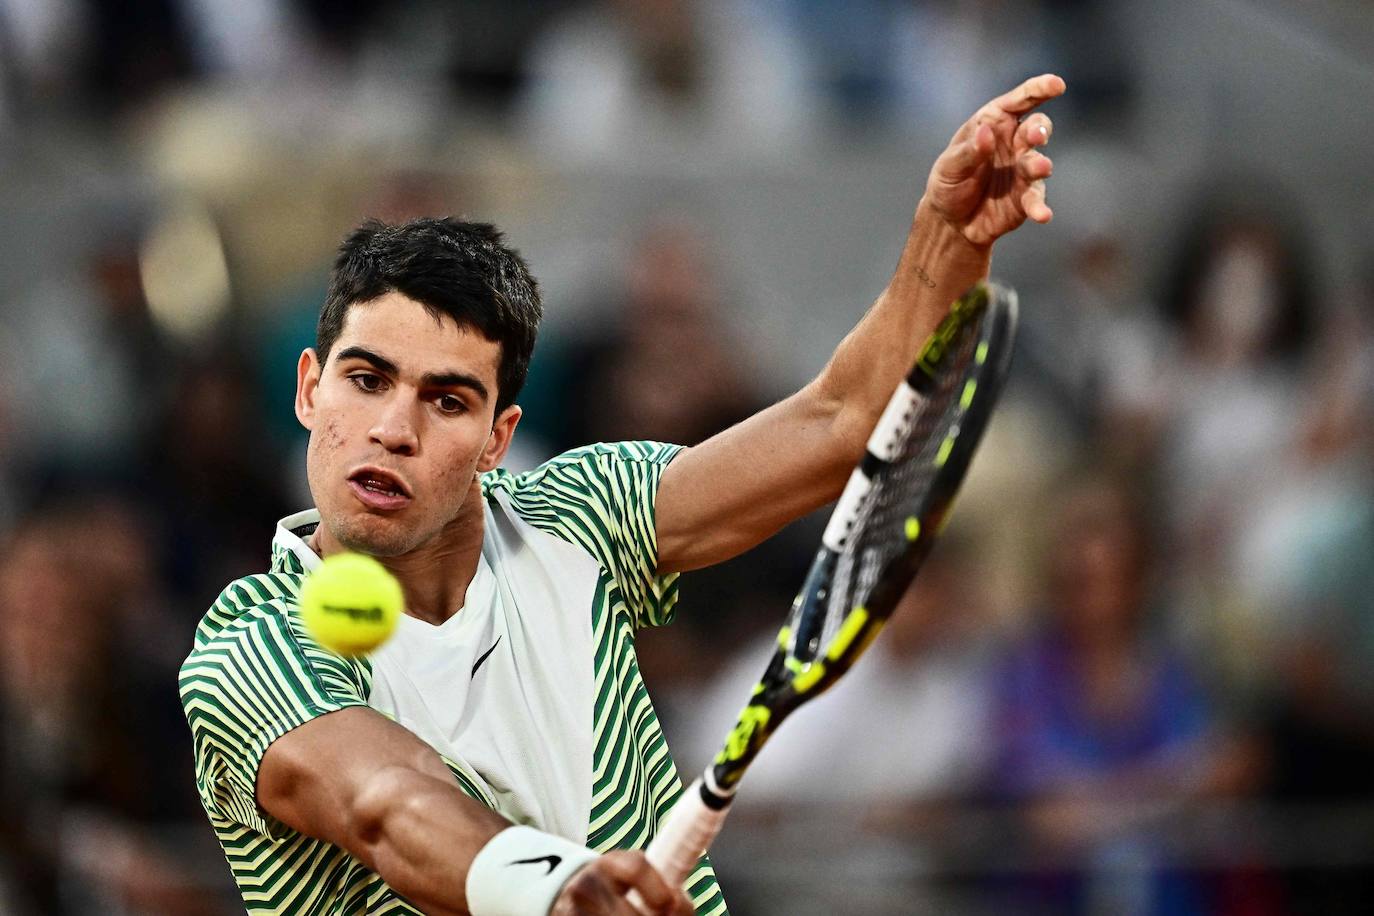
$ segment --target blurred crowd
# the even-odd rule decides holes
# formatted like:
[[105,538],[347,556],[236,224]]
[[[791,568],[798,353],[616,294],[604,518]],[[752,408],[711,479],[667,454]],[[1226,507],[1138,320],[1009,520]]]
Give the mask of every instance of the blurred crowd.
[[[1059,216],[1040,242],[1009,241],[994,270],[1022,291],[1024,322],[1014,377],[947,533],[886,635],[831,696],[797,714],[754,770],[715,857],[735,913],[1307,914],[1364,912],[1374,892],[1374,312],[1374,195],[1348,191],[1331,136],[1256,138],[1308,158],[1259,168],[1187,113],[1159,122],[1157,57],[1143,49],[1132,4],[1076,0],[467,0],[0,0],[0,807],[0,913],[218,914],[240,909],[199,804],[174,677],[200,615],[230,578],[265,567],[275,520],[309,503],[290,395],[296,356],[312,339],[334,244],[359,219],[458,213],[504,225],[542,282],[549,319],[535,356],[511,466],[523,469],[576,444],[634,437],[696,444],[801,384],[882,287],[932,154],[979,103],[1037,71],[1066,75],[1071,93],[1056,107]],[[808,519],[728,565],[685,575],[676,625],[640,635],[640,662],[684,774],[703,766],[734,719],[805,568],[824,519]],[[1298,20],[1264,19],[1263,42],[1292,41],[1338,72],[1365,36],[1340,0],[1326,0]],[[1352,83],[1368,105],[1368,67]]]

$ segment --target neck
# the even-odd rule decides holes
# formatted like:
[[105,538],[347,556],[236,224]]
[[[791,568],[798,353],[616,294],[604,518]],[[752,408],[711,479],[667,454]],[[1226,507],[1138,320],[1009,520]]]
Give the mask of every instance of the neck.
[[[443,624],[465,605],[466,593],[476,573],[484,536],[484,520],[480,484],[474,479],[468,496],[457,516],[426,543],[402,555],[377,558],[398,580],[403,589],[406,614],[434,625]],[[324,525],[319,525],[309,544],[322,557],[347,549],[335,541]]]

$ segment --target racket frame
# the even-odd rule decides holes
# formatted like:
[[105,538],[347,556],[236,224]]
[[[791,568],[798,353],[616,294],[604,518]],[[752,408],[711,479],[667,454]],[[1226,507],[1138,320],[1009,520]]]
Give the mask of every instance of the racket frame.
[[[680,886],[721,828],[742,776],[779,724],[796,708],[827,690],[872,643],[901,599],[938,536],[1008,374],[1017,318],[1016,292],[984,281],[959,298],[923,346],[912,368],[894,392],[868,440],[864,458],[851,474],[822,535],[822,546],[813,561],[763,675],[713,763],[693,782],[660,826],[648,850],[648,859],[672,883]],[[850,609],[827,646],[821,647],[819,630],[828,584],[875,480],[895,462],[907,437],[909,424],[934,386],[946,357],[964,327],[981,320],[972,370],[958,399],[959,413],[936,454],[936,470],[918,513],[905,519],[906,547],[885,566],[866,601]]]

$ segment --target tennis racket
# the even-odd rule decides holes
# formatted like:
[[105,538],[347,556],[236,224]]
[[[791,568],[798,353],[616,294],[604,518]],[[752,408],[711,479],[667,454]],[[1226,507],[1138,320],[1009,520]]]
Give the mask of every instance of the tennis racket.
[[719,832],[744,773],[781,722],[798,707],[824,692],[853,665],[884,625],[912,581],[940,531],[1008,374],[1017,318],[1015,291],[981,282],[959,299],[922,348],[915,364],[891,398],[868,441],[865,457],[852,473],[823,534],[822,543],[777,640],[777,648],[720,753],[677,802],[647,850],[648,860],[675,886],[680,886]]

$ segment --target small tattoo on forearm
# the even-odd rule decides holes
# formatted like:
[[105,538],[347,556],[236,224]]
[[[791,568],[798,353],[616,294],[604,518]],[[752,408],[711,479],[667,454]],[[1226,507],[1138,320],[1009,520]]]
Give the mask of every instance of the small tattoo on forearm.
[[918,265],[915,270],[917,276],[924,286],[931,289],[935,288],[937,284],[930,276],[925,269]]

